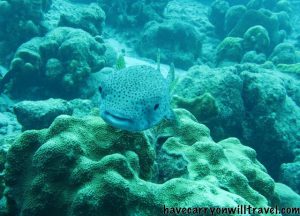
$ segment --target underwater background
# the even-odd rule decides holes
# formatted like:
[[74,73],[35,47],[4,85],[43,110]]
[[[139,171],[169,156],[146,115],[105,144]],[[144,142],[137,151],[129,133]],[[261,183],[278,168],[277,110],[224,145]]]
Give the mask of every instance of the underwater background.
[[[0,200],[0,216],[138,216],[185,215],[300,215],[300,0],[74,0],[0,0]],[[200,212],[198,208],[225,208],[249,205],[254,208],[273,207],[290,210],[273,213],[218,213]],[[193,208],[193,213],[176,213],[174,208]]]

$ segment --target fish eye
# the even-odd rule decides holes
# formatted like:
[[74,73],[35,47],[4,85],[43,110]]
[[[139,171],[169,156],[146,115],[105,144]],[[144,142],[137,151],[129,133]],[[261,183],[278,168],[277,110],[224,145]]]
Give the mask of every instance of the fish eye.
[[100,86],[99,85],[98,90],[101,94],[102,92],[102,87]]
[[159,108],[159,104],[155,104],[154,106],[154,110],[157,110]]

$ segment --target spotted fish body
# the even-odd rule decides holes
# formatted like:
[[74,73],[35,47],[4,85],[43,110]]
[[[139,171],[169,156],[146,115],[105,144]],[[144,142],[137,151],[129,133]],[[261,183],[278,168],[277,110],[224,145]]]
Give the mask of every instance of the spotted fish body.
[[170,97],[169,88],[170,82],[163,77],[159,70],[157,70],[149,66],[143,65],[139,66],[133,66],[117,71],[115,71],[106,76],[100,84],[99,91],[101,95],[100,104],[100,116],[109,124],[115,127],[129,131],[141,131],[150,128],[158,123],[164,118],[168,119],[172,118],[173,113],[170,106]]

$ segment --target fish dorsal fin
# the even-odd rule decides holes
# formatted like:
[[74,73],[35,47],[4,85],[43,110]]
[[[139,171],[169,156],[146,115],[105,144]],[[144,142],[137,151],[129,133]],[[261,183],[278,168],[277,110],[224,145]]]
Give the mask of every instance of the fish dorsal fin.
[[171,96],[174,93],[175,87],[177,84],[179,80],[178,77],[175,77],[175,67],[173,63],[172,64],[171,62],[170,67],[167,77],[167,81],[169,84],[169,89]]
[[170,84],[171,83],[175,80],[175,68],[174,63],[171,63],[170,66],[169,72],[168,72],[167,76],[167,80]]
[[157,54],[157,69],[160,73],[160,57],[161,53],[159,48],[158,47]]
[[125,49],[123,49],[122,48],[121,53],[118,57],[116,63],[116,70],[120,70],[126,68],[125,55]]

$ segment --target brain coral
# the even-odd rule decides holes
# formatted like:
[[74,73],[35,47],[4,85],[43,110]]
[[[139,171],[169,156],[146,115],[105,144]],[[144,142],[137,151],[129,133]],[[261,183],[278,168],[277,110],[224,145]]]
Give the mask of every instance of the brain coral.
[[[196,122],[194,117],[188,111],[177,109],[176,113],[181,120],[179,124],[175,125],[162,124],[148,133],[135,133],[131,134],[114,129],[106,124],[101,118],[89,116],[82,119],[66,116],[59,116],[48,129],[28,131],[23,133],[21,137],[15,141],[8,153],[5,175],[7,205],[9,214],[28,216],[71,215],[106,216],[137,215],[141,216],[154,215],[163,215],[163,205],[170,207],[221,206],[236,206],[240,204],[250,204],[254,206],[263,206],[274,205],[277,198],[274,192],[274,182],[266,172],[264,168],[256,159],[255,151],[248,147],[243,146],[237,139],[232,138],[216,143],[210,137],[208,128]],[[155,152],[152,144],[162,136],[167,136],[161,148],[166,151],[165,155],[179,155],[188,162],[185,176],[169,176],[170,179],[159,184],[154,182],[157,177],[155,166]]]

